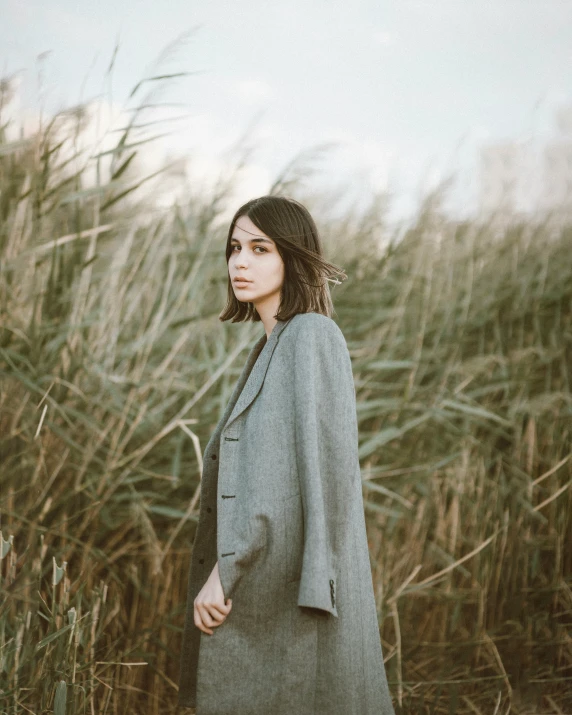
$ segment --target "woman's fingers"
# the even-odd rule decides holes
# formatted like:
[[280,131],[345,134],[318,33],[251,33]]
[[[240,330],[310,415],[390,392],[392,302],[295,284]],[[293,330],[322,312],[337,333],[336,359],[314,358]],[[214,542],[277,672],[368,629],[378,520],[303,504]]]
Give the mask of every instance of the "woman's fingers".
[[[231,606],[222,604],[217,602],[213,602],[208,600],[199,599],[195,601],[195,605],[197,605],[204,608],[210,617],[217,623],[219,623],[223,621],[231,610]],[[215,624],[210,622],[205,624],[211,626]],[[207,622],[209,620],[207,616]]]
[[232,599],[228,598],[226,604],[222,605],[224,604],[217,603],[216,606],[219,610],[221,612],[226,616],[231,611],[232,607]]
[[213,633],[212,628],[208,626],[206,621],[210,618],[203,605],[199,604],[195,604],[194,611],[194,622],[197,628],[206,633],[210,635]]
[[204,632],[212,635],[214,627],[220,626],[224,619],[221,620],[213,619],[209,613],[205,606],[198,605],[196,609],[195,614],[195,624]]
[[220,623],[224,620],[230,611],[230,607],[217,603],[205,603],[206,608],[212,617]]
[[212,630],[203,625],[198,609],[195,606],[194,613],[194,622],[196,627],[200,630],[210,635],[212,635]]
[[212,634],[212,628],[216,627],[222,624],[226,618],[232,607],[232,602],[229,598],[226,605],[211,603],[195,600],[194,609],[194,621],[196,626],[205,633]]
[[225,620],[226,615],[220,612],[216,606],[212,604],[203,604],[206,614],[206,620],[203,618],[203,622],[210,627],[216,626],[221,624]]
[[212,629],[222,624],[228,615],[232,607],[232,601],[230,598],[224,603],[224,594],[218,571],[218,561],[214,567],[207,581],[195,599],[194,604],[194,620],[196,627],[207,634],[212,635],[213,631]]

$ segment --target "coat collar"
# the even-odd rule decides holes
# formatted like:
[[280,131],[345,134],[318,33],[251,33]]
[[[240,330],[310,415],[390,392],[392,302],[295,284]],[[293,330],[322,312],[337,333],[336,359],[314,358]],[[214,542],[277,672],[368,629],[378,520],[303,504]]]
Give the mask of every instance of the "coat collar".
[[251,404],[261,389],[271,358],[281,332],[292,319],[284,321],[278,320],[272,330],[267,340],[266,333],[262,335],[250,352],[238,382],[238,386],[244,385],[228,419],[223,426],[224,431]]

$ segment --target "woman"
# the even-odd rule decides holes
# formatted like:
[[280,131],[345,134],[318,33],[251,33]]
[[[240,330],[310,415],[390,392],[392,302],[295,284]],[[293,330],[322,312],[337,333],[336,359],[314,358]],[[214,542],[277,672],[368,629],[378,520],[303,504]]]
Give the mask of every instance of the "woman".
[[394,715],[381,650],[364,518],[359,461],[355,391],[350,357],[343,334],[330,315],[333,310],[326,278],[345,274],[323,259],[318,232],[310,213],[297,201],[280,196],[264,196],[242,205],[231,221],[226,248],[228,268],[228,301],[220,320],[262,320],[265,332],[253,347],[224,413],[205,449],[199,522],[192,554],[180,671],[179,705],[197,708],[197,715]]

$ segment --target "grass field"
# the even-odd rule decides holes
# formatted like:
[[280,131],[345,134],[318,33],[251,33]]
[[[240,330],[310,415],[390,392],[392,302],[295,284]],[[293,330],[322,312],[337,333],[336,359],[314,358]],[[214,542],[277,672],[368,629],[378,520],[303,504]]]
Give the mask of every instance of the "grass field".
[[[179,651],[191,548],[197,519],[202,450],[227,401],[251,345],[263,326],[222,324],[217,320],[226,296],[225,225],[220,219],[235,179],[228,176],[214,193],[196,194],[180,206],[150,214],[138,192],[143,178],[135,173],[135,124],[119,133],[113,151],[97,159],[76,155],[77,124],[82,118],[78,109],[46,122],[31,138],[8,142],[0,112],[0,594],[0,713],[174,714]],[[572,227],[547,218],[542,224],[454,223],[441,213],[438,197],[427,199],[413,225],[395,240],[388,239],[379,202],[361,214],[331,221],[319,200],[290,178],[281,176],[271,191],[294,195],[316,211],[328,258],[347,270],[348,280],[332,289],[335,315],[350,347],[356,384],[365,511],[386,667],[397,713],[572,713],[572,394]],[[95,167],[100,180],[88,188],[84,174]],[[382,251],[376,239],[387,236]]]

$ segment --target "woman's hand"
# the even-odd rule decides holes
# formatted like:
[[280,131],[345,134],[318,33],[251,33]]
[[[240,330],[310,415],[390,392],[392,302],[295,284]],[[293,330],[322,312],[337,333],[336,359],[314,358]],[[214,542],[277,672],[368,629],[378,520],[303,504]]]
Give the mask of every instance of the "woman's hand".
[[197,627],[204,632],[210,635],[213,633],[212,628],[221,625],[226,618],[232,607],[232,599],[227,599],[227,603],[224,602],[224,595],[219,575],[218,566],[218,561],[217,561],[207,581],[194,600],[194,622]]

